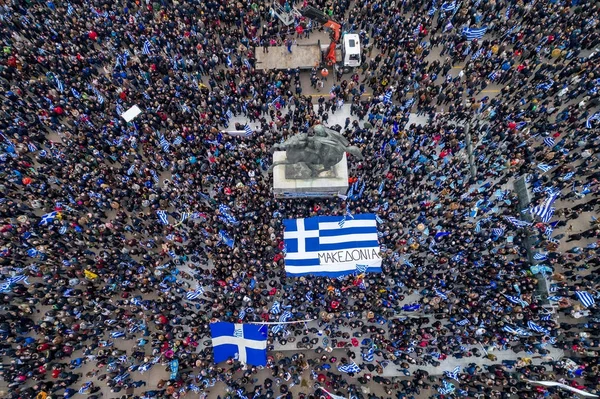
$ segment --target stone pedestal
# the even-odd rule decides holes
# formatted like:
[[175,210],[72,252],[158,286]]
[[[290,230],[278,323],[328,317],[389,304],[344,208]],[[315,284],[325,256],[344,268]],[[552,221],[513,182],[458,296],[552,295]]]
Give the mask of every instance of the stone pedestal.
[[[343,159],[329,171],[325,171],[315,177],[310,177],[310,170],[304,164],[288,165],[278,165],[273,168],[273,189],[275,198],[300,198],[323,197],[333,197],[339,194],[344,195],[348,189],[348,171],[346,154],[344,154]],[[276,151],[273,155],[273,162],[275,163],[287,160],[285,151]]]

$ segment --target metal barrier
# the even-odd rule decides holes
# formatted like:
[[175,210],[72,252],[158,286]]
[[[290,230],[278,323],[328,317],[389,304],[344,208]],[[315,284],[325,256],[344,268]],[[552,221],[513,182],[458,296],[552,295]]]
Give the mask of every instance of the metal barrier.
[[294,23],[295,20],[294,15],[292,11],[288,12],[286,12],[284,8],[279,4],[275,2],[274,2],[271,7],[272,10],[275,15],[281,20],[284,25],[288,26]]

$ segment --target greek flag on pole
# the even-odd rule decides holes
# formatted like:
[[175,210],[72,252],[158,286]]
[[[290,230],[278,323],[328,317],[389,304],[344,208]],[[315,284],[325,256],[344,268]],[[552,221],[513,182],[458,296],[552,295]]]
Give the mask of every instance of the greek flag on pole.
[[228,55],[226,60],[228,68],[231,68],[233,65],[232,61],[229,55]]
[[250,127],[247,123],[244,128],[246,138],[247,137],[248,137],[252,135],[253,131],[251,127]]
[[354,273],[358,265],[367,265],[367,272],[381,272],[381,265],[382,261],[379,255],[379,247],[375,214],[355,214],[353,220],[346,220],[342,228],[338,224],[344,218],[340,216],[324,216],[301,219],[290,219],[284,220],[284,241],[287,251],[285,258],[285,268],[288,275],[293,276],[313,275],[335,277]]
[[267,360],[267,327],[258,325],[248,324],[236,324],[224,322],[210,323],[215,365],[232,358],[236,358],[242,363],[257,366],[266,366]]
[[[279,318],[279,322],[283,323],[286,322],[292,318],[292,313],[286,310],[281,314]],[[278,324],[273,327],[272,331],[273,333],[277,333],[284,329],[286,325],[282,324]]]
[[555,144],[555,142],[553,138],[551,137],[547,137],[545,138],[544,139],[544,144],[549,147],[553,147]]
[[469,41],[477,39],[481,39],[485,34],[487,30],[487,26],[480,28],[469,28],[467,27],[463,28],[462,33]]
[[593,296],[587,292],[585,291],[575,291],[575,294],[580,302],[587,308],[595,305],[595,300]]
[[537,167],[545,173],[552,169],[555,166],[544,164],[538,164]]

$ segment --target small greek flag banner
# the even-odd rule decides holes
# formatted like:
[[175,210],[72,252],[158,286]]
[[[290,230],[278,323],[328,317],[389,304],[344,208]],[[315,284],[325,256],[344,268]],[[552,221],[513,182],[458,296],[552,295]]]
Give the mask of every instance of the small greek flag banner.
[[545,173],[552,169],[555,166],[544,164],[538,164],[537,167]]
[[169,225],[168,218],[166,211],[162,210],[159,210],[156,212],[159,219],[159,222],[164,225]]
[[587,308],[591,307],[595,305],[595,300],[593,296],[586,291],[575,291],[575,294],[580,302]]
[[152,51],[151,50],[151,44],[149,40],[147,39],[146,39],[143,45],[142,53],[145,55],[150,55]]

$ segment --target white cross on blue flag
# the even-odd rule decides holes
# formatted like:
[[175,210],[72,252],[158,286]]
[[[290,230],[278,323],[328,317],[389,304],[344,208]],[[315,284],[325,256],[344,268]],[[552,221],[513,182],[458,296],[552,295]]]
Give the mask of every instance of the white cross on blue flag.
[[293,276],[313,275],[335,277],[352,274],[356,271],[357,265],[367,265],[367,272],[381,272],[381,261],[378,239],[376,218],[374,214],[355,214],[352,220],[347,219],[341,228],[339,222],[344,218],[340,216],[324,216],[301,219],[290,219],[284,220],[284,240],[287,252],[285,259],[285,268],[288,275]]
[[236,324],[224,322],[210,323],[215,365],[216,364],[236,357],[241,363],[257,366],[266,366],[267,358],[266,354],[267,350],[267,326],[247,324]]

